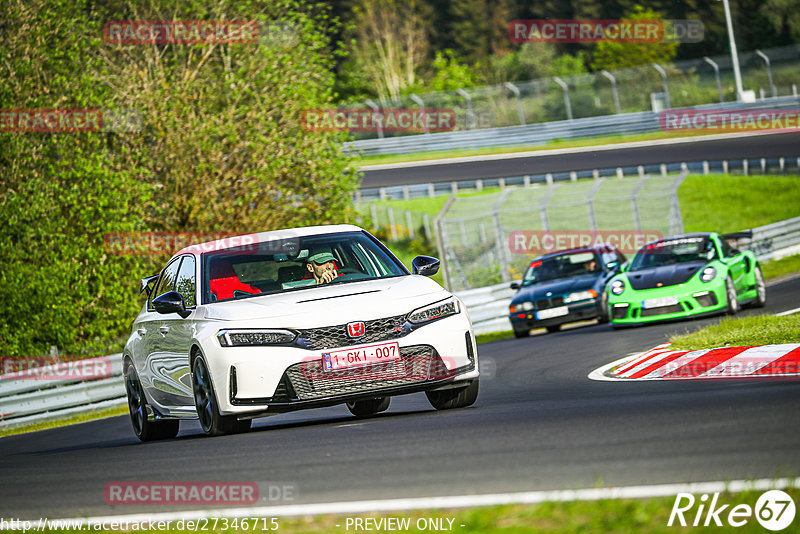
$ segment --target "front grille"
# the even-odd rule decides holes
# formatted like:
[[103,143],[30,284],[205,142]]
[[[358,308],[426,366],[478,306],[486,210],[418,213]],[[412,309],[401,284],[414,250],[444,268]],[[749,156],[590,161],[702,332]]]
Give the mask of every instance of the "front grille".
[[303,330],[300,330],[296,343],[303,348],[314,350],[324,350],[339,347],[383,341],[403,337],[411,331],[411,326],[406,321],[405,314],[392,317],[384,318],[368,321],[364,321],[365,331],[364,335],[353,339],[347,334],[347,324]]
[[684,312],[684,308],[679,304],[674,305],[652,308],[642,309],[640,315],[642,317],[647,317],[668,314]]
[[293,393],[300,400],[309,400],[356,393],[388,387],[408,385],[433,380],[443,380],[455,376],[455,370],[448,370],[441,358],[433,347],[428,345],[417,345],[400,348],[401,358],[390,362],[350,368],[339,371],[324,371],[321,359],[295,364],[288,368],[286,372]]
[[536,300],[536,309],[539,310],[563,306],[564,302],[563,296],[546,299]]

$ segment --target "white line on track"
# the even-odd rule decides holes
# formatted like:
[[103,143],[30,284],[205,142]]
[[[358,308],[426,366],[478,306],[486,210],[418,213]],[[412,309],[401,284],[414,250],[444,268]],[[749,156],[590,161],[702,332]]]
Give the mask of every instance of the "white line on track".
[[499,154],[490,154],[393,163],[383,164],[365,165],[357,170],[362,171],[372,171],[438,165],[443,165],[484,161],[494,161],[510,159],[571,154],[587,152],[618,150],[632,148],[659,146],[677,144],[689,142],[698,142],[768,135],[779,135],[781,132],[769,131],[763,132],[749,132],[696,136],[657,140],[640,141],[601,145],[544,150],[538,150]]
[[779,313],[775,314],[775,316],[785,316],[796,313],[800,312],[800,307],[792,309]]
[[154,522],[163,521],[196,520],[209,517],[243,518],[256,517],[279,517],[326,514],[335,514],[339,515],[378,512],[457,508],[514,504],[535,504],[547,502],[593,501],[604,499],[631,499],[675,496],[679,493],[709,493],[729,491],[733,493],[751,490],[760,491],[800,486],[800,478],[781,478],[668,484],[564,490],[537,491],[472,495],[429,497],[288,505],[245,507],[205,510],[197,510],[88,517],[60,520],[93,525],[125,522],[132,523],[148,521]]

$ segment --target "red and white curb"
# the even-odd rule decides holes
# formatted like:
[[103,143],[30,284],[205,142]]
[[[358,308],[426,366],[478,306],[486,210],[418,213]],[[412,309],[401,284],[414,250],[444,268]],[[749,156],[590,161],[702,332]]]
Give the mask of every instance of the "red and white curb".
[[674,380],[697,379],[746,379],[775,378],[800,379],[800,343],[742,347],[727,347],[689,351],[671,350],[667,342],[644,353],[630,355],[592,371],[589,375],[590,380]]

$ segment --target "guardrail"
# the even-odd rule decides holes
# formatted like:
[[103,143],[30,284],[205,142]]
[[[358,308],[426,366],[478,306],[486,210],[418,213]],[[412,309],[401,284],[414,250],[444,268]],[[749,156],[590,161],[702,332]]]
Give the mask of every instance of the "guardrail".
[[[473,326],[476,334],[489,333],[510,330],[510,324],[508,318],[508,307],[512,298],[516,291],[511,290],[508,283],[503,283],[492,286],[457,292],[457,296],[464,302],[470,314]],[[800,253],[800,216],[760,227],[754,228],[752,239],[745,239],[740,241],[741,248],[747,248],[755,252],[759,260],[765,262]]]
[[800,157],[793,155],[786,157],[760,158],[747,158],[731,160],[712,160],[690,161],[595,169],[586,170],[493,178],[464,180],[371,188],[365,188],[356,192],[355,201],[361,201],[406,199],[454,194],[464,190],[480,191],[485,188],[498,187],[502,189],[513,186],[527,187],[536,184],[548,184],[560,181],[574,181],[581,179],[611,177],[640,176],[658,174],[664,176],[668,174],[685,171],[705,174],[739,172],[746,175],[756,172],[763,174],[775,173],[800,172]]
[[[343,145],[346,151],[359,152],[364,156],[383,155],[399,155],[429,152],[543,144],[555,140],[569,140],[616,135],[632,135],[660,131],[659,113],[648,111],[558,121],[519,126],[424,134],[378,139],[367,139],[348,142]],[[730,102],[689,107],[680,109],[713,110],[736,109],[777,109],[797,107],[800,103],[800,96],[786,96],[763,99],[753,103]]]
[[[0,428],[47,421],[85,412],[91,409],[103,409],[126,404],[125,391],[122,377],[122,362],[121,353],[111,356],[89,360],[91,362],[110,361],[110,370],[106,378],[82,381],[77,379],[55,380],[24,379],[18,380],[0,379]],[[47,366],[37,369],[47,375],[56,366]]]

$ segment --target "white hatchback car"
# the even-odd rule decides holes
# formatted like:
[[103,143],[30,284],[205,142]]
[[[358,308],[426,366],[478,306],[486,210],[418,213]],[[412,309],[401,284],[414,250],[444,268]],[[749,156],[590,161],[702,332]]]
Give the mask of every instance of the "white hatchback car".
[[438,272],[439,260],[421,255],[412,260],[413,275],[378,239],[355,225],[335,225],[260,233],[187,247],[173,256],[159,275],[141,280],[147,299],[135,321],[123,353],[125,381],[133,429],[142,441],[175,437],[181,420],[198,418],[205,433],[215,435],[247,431],[252,419],[296,410],[344,403],[355,416],[369,416],[388,409],[390,396],[423,391],[436,410],[468,406],[475,402],[479,389],[477,348],[471,323],[463,302],[427,277]]

